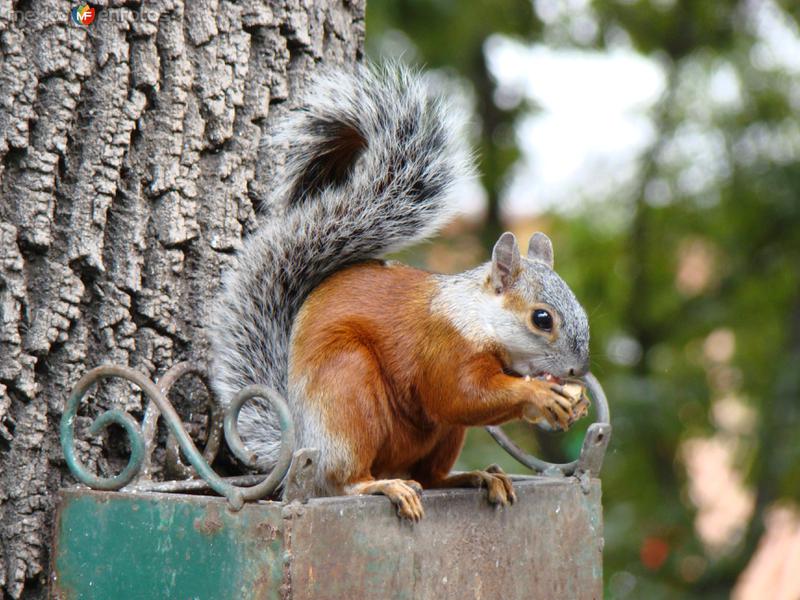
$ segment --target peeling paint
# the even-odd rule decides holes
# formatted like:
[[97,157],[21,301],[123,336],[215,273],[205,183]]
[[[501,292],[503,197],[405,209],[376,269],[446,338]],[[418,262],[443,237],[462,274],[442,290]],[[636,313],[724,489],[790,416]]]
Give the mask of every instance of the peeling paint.
[[248,504],[239,512],[228,511],[224,499],[201,496],[149,493],[142,494],[64,490],[56,528],[56,547],[51,585],[54,598],[164,597],[210,599],[220,598],[306,600],[345,598],[368,600],[435,598],[439,599],[500,598],[507,600],[538,598],[594,599],[602,597],[602,520],[599,479],[590,479],[588,495],[575,478],[554,479],[534,477],[514,482],[519,502],[500,511],[488,504],[481,490],[431,490],[422,495],[427,517],[414,526],[398,519],[388,499],[377,496],[310,499],[306,504],[267,502]]

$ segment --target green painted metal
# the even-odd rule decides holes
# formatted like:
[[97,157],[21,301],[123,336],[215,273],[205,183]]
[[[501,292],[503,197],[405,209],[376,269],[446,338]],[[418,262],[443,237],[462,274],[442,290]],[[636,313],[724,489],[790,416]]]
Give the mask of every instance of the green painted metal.
[[[245,451],[235,427],[236,417],[243,403],[255,397],[267,399],[275,409],[278,416],[282,435],[281,445],[277,465],[261,483],[248,487],[238,487],[226,481],[214,472],[209,463],[205,460],[184,428],[179,416],[160,388],[144,375],[127,367],[116,365],[105,365],[91,370],[82,377],[75,386],[69,398],[62,417],[60,428],[62,449],[71,472],[81,482],[94,489],[107,490],[117,490],[131,482],[141,468],[145,453],[145,443],[140,427],[131,416],[118,409],[109,410],[98,417],[91,426],[91,433],[98,433],[113,422],[123,427],[131,446],[131,454],[125,468],[118,475],[107,478],[96,476],[85,468],[75,453],[74,429],[77,412],[81,399],[96,382],[103,378],[114,377],[125,379],[133,383],[142,390],[147,398],[156,405],[175,439],[192,466],[214,491],[227,498],[232,508],[240,510],[245,501],[263,498],[276,489],[289,467],[294,445],[294,427],[288,407],[282,397],[265,386],[251,385],[239,392],[231,404],[230,411],[233,420],[226,418],[225,430],[232,436],[227,442],[240,455],[244,456]],[[184,363],[178,363],[163,377],[173,383],[179,375],[172,376],[171,372],[184,368]]]
[[[215,474],[189,437],[167,398],[169,387],[185,374],[198,370],[183,362],[169,370],[157,385],[141,374],[122,366],[106,366],[91,370],[74,386],[61,423],[62,445],[69,467],[78,480],[98,490],[117,490],[140,477],[122,493],[75,488],[62,491],[57,514],[50,595],[57,599],[239,599],[324,600],[342,598],[369,600],[433,598],[596,599],[602,596],[602,514],[599,473],[611,431],[606,398],[593,376],[586,381],[598,409],[597,421],[588,428],[579,458],[571,463],[549,464],[524,453],[499,430],[491,432],[502,446],[524,464],[549,476],[515,477],[518,502],[500,510],[487,504],[484,490],[428,490],[423,495],[426,517],[415,525],[399,519],[387,497],[374,496],[309,498],[318,454],[313,449],[300,449],[290,470],[294,432],[289,412],[281,396],[262,386],[250,386],[238,394],[228,410],[223,427],[228,444],[240,460],[251,465],[253,457],[242,444],[235,427],[240,406],[255,396],[269,400],[276,409],[284,434],[279,465],[262,482],[244,488]],[[91,424],[93,434],[115,422],[123,427],[133,449],[127,466],[115,477],[103,478],[88,472],[75,455],[74,426],[79,403],[91,386],[103,377],[120,377],[137,385],[150,400],[143,427],[119,409],[106,411]],[[148,479],[149,456],[158,415],[163,416],[178,445],[202,480],[153,482]],[[196,490],[203,483],[227,498],[140,492],[144,489]],[[286,475],[285,502],[244,503],[266,496]],[[209,437],[208,449],[218,447],[219,426]]]
[[[60,424],[60,433],[62,449],[69,469],[78,480],[95,489],[108,490],[120,489],[131,481],[140,470],[145,454],[145,445],[139,425],[131,416],[119,409],[109,410],[93,421],[89,432],[96,435],[114,422],[123,428],[130,443],[131,453],[126,467],[118,474],[109,478],[97,476],[84,467],[75,452],[74,427],[80,401],[102,372],[97,369],[116,370],[116,367],[101,367],[88,372],[74,387],[65,407]],[[147,384],[152,385],[145,377],[135,371],[131,371],[135,383],[144,389]]]
[[[267,386],[251,385],[240,391],[227,407],[223,425],[227,444],[237,458],[250,468],[257,469],[256,456],[244,446],[237,429],[239,411],[246,402],[257,397],[268,401],[277,416],[282,436],[275,467],[263,480],[247,487],[241,487],[218,476],[210,466],[220,444],[219,411],[211,417],[206,447],[202,455],[187,433],[177,413],[167,398],[171,386],[186,374],[193,373],[207,383],[204,372],[187,362],[181,362],[169,369],[156,385],[146,376],[128,367],[117,365],[105,365],[91,370],[78,381],[69,398],[61,420],[61,442],[68,466],[76,478],[93,489],[118,490],[137,480],[127,491],[141,491],[154,482],[150,481],[150,464],[158,417],[163,417],[170,431],[167,446],[167,463],[184,478],[189,477],[183,490],[196,489],[191,470],[180,462],[178,445],[186,456],[194,470],[211,489],[227,498],[232,508],[239,510],[246,501],[264,498],[275,491],[288,472],[294,448],[294,426],[289,409],[281,395]],[[80,402],[89,389],[99,380],[112,377],[122,378],[138,386],[149,400],[142,427],[129,415],[117,409],[106,411],[93,422],[90,430],[94,435],[115,422],[123,428],[130,443],[131,451],[128,463],[120,473],[111,477],[100,477],[88,471],[77,456],[75,449],[75,421]],[[499,427],[490,426],[486,429],[506,451],[534,472],[554,476],[598,477],[611,432],[610,417],[607,399],[597,379],[589,372],[583,381],[597,408],[597,421],[587,429],[580,455],[576,460],[564,464],[549,463],[522,451]],[[168,486],[176,491],[181,489],[181,482],[171,481]]]
[[251,399],[257,397],[266,399],[275,410],[282,435],[282,441],[275,465],[269,476],[262,483],[242,491],[244,500],[252,500],[261,498],[273,491],[280,482],[291,464],[295,436],[293,419],[287,405],[282,396],[272,389],[263,385],[251,385],[246,387],[234,396],[224,417],[224,428],[227,445],[244,464],[252,468],[258,468],[256,455],[247,450],[239,435],[237,427],[239,413],[243,405]]
[[488,505],[484,490],[430,490],[423,494],[426,517],[416,525],[399,519],[387,498],[379,496],[313,498],[306,503],[248,502],[240,511],[232,511],[222,498],[154,493],[135,494],[72,489],[62,492],[56,527],[51,589],[53,599],[234,599],[331,600],[341,598],[362,600],[500,598],[504,600],[543,599],[589,600],[602,597],[602,516],[599,479],[533,477],[515,480],[518,502],[502,510]]
[[63,491],[57,525],[52,586],[52,597],[59,599],[109,600],[113,599],[150,600],[174,598],[201,600],[279,598],[282,578],[283,556],[280,510],[265,510],[263,505],[247,505],[240,511],[230,511],[224,500],[216,498],[153,494],[142,495],[77,491]]

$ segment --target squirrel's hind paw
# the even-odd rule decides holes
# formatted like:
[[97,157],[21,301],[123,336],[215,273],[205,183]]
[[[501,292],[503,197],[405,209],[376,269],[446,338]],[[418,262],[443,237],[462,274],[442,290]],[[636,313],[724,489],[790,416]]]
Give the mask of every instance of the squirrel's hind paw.
[[435,484],[434,487],[451,488],[460,487],[487,488],[487,498],[492,505],[499,506],[507,506],[516,502],[516,496],[511,479],[498,465],[492,464],[484,470],[477,470],[450,475]]
[[398,517],[407,519],[412,522],[419,522],[424,515],[421,499],[422,487],[418,482],[411,480],[391,479],[354,483],[345,488],[346,494],[378,494],[385,495],[396,506]]
[[516,496],[511,479],[498,465],[492,464],[486,468],[484,473],[491,477],[491,481],[487,480],[486,485],[488,489],[488,495],[490,503],[494,504],[503,505],[513,504],[516,500]]

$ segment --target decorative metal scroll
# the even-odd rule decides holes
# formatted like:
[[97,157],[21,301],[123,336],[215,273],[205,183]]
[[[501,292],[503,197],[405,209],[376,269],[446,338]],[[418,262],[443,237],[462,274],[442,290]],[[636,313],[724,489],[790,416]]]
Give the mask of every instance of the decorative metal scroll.
[[611,434],[610,413],[606,396],[599,382],[593,374],[589,373],[583,377],[588,393],[596,408],[596,422],[590,425],[585,435],[579,456],[576,460],[566,463],[553,463],[542,460],[521,450],[507,435],[499,426],[487,426],[486,429],[498,443],[504,449],[519,462],[534,471],[546,475],[580,476],[585,474],[598,477]]
[[[94,489],[133,491],[185,491],[210,489],[227,498],[234,511],[240,509],[245,501],[263,498],[273,493],[286,474],[291,461],[294,444],[294,427],[288,407],[281,396],[266,386],[254,385],[242,389],[231,402],[224,417],[212,403],[206,446],[201,454],[184,427],[178,414],[168,399],[169,390],[179,379],[190,373],[198,376],[206,383],[205,374],[186,361],[172,367],[155,384],[143,374],[127,367],[112,365],[101,366],[91,370],[78,381],[69,398],[61,422],[60,431],[62,448],[71,472],[82,483]],[[149,400],[141,427],[131,415],[119,409],[111,409],[103,413],[92,422],[88,432],[95,435],[113,423],[122,427],[129,441],[131,451],[126,466],[116,475],[109,477],[98,476],[88,471],[76,455],[74,431],[79,402],[94,384],[105,378],[123,378],[140,388]],[[269,401],[277,414],[281,432],[281,444],[276,465],[268,475],[221,478],[210,466],[219,448],[223,429],[229,449],[248,466],[255,467],[255,456],[246,449],[237,431],[237,418],[242,405],[256,397]],[[181,477],[192,477],[194,472],[181,462],[179,448],[199,478],[158,482],[150,480],[151,464],[158,416],[163,417],[170,433],[167,448],[167,465]]]
[[[168,399],[169,391],[179,379],[189,374],[199,377],[208,388],[205,372],[185,361],[170,368],[155,384],[144,375],[128,367],[113,365],[100,366],[87,372],[73,388],[62,417],[60,428],[62,448],[69,468],[78,481],[94,489],[106,490],[180,492],[211,490],[227,498],[234,511],[240,509],[245,501],[265,498],[274,492],[282,480],[286,480],[285,500],[308,497],[312,471],[316,464],[318,452],[312,449],[301,449],[293,456],[295,440],[293,421],[285,401],[277,392],[263,385],[249,385],[236,395],[225,413],[209,395],[209,418],[206,444],[201,454],[184,427],[180,417]],[[123,428],[131,446],[127,465],[116,475],[104,477],[93,474],[80,461],[75,450],[75,423],[80,401],[97,382],[109,378],[120,378],[135,384],[149,398],[141,426],[130,414],[118,409],[110,409],[98,416],[88,430],[94,436],[113,423]],[[237,429],[238,414],[245,403],[254,398],[265,399],[276,411],[281,431],[281,444],[276,465],[269,474],[222,478],[210,466],[217,454],[223,436],[234,455],[248,467],[257,468],[255,455],[244,446]],[[524,452],[497,426],[485,427],[503,449],[522,464],[538,473],[554,476],[598,476],[611,433],[607,399],[597,379],[591,373],[583,377],[587,390],[596,407],[597,419],[587,430],[579,457],[572,462],[560,464],[547,462]],[[151,479],[152,459],[159,416],[163,418],[169,430],[166,451],[166,469],[182,479],[155,482]],[[181,451],[189,462],[188,466],[181,461]]]

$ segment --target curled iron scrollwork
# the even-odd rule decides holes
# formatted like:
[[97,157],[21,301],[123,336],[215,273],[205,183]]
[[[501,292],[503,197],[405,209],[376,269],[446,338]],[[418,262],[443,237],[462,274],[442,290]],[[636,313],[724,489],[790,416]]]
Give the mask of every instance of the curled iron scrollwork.
[[[280,394],[264,385],[251,385],[239,391],[225,411],[209,396],[209,415],[206,444],[202,452],[196,446],[168,398],[170,390],[178,380],[189,374],[195,375],[209,388],[205,372],[188,362],[181,362],[172,367],[155,383],[143,374],[128,367],[113,365],[100,366],[89,371],[77,382],[67,402],[60,425],[61,443],[68,467],[78,481],[94,489],[102,490],[187,492],[210,489],[227,498],[232,509],[239,510],[245,501],[265,498],[272,495],[286,476],[292,462],[295,441],[294,426],[288,406]],[[113,423],[122,428],[130,444],[130,454],[126,465],[118,474],[107,477],[99,476],[89,471],[76,454],[75,425],[80,402],[91,388],[100,381],[109,378],[121,378],[137,386],[144,394],[148,401],[141,426],[129,413],[119,409],[109,409],[94,419],[88,430],[95,436]],[[257,469],[256,456],[243,444],[237,429],[238,414],[243,405],[254,398],[266,400],[276,412],[281,432],[281,445],[275,467],[267,474],[222,478],[211,467],[223,437],[233,454],[248,467]],[[587,390],[596,407],[596,422],[588,427],[579,456],[576,460],[561,464],[547,462],[524,452],[499,427],[491,426],[486,428],[502,448],[522,464],[540,474],[554,476],[598,476],[611,433],[609,409],[605,393],[596,378],[590,373],[583,378]],[[151,480],[151,462],[159,416],[163,418],[169,432],[166,450],[166,462],[169,470],[183,480],[155,481]],[[189,466],[182,463],[181,454],[188,460]],[[317,451],[302,449],[299,454]],[[290,494],[298,495],[300,491],[294,490]]]
[[[265,386],[253,385],[241,390],[232,402],[223,421],[213,407],[209,423],[206,447],[201,454],[184,427],[180,417],[168,399],[169,389],[183,376],[193,373],[205,381],[204,374],[186,361],[171,367],[156,384],[143,374],[128,367],[113,365],[105,365],[90,370],[75,385],[65,407],[60,426],[61,443],[68,467],[78,481],[96,490],[119,490],[127,487],[133,490],[187,491],[207,487],[227,498],[231,507],[237,511],[245,501],[267,497],[275,491],[288,470],[294,446],[294,427],[288,407],[280,395]],[[109,477],[98,476],[89,471],[77,456],[75,445],[75,428],[77,413],[81,400],[96,383],[105,378],[121,378],[137,386],[149,401],[142,426],[129,414],[119,409],[110,409],[98,416],[88,430],[94,436],[112,424],[121,425],[130,444],[130,454],[127,464],[119,474]],[[277,415],[281,430],[281,444],[278,461],[271,472],[252,485],[238,485],[244,482],[253,483],[253,477],[223,478],[210,467],[220,444],[221,430],[225,431],[228,445],[238,457],[246,457],[245,463],[252,467],[254,460],[245,450],[236,428],[236,418],[241,407],[248,401],[258,397],[269,402]],[[156,424],[160,415],[169,429],[168,461],[180,466],[177,470],[183,476],[192,475],[191,470],[180,462],[178,448],[205,485],[199,485],[199,479],[191,478],[182,481],[150,482],[150,459],[153,450]]]

